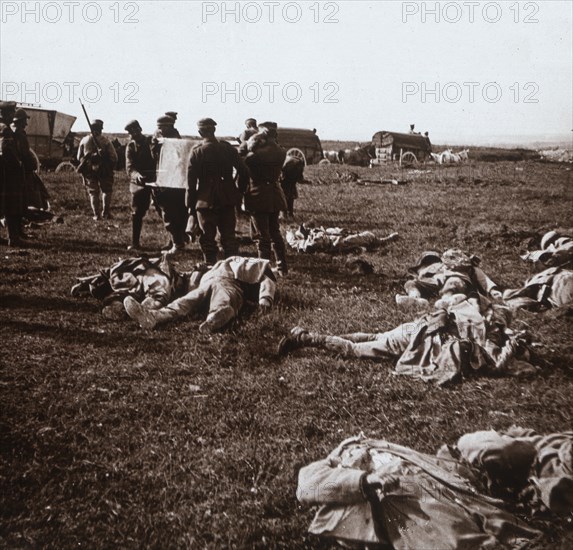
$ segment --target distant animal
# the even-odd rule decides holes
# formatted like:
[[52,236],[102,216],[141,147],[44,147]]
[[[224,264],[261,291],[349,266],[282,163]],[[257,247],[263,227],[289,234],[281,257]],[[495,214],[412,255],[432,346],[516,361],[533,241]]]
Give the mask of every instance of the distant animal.
[[461,159],[459,155],[455,153],[454,153],[449,149],[447,149],[440,154],[441,158],[441,163],[439,164],[457,164],[461,162]]
[[339,157],[340,151],[328,150],[330,151],[323,151],[323,154],[324,158],[332,164],[338,164],[340,163],[340,159]]
[[438,164],[442,164],[442,154],[430,153],[430,156],[433,161]]
[[461,151],[460,151],[457,153],[460,158],[461,161],[463,162],[467,161],[469,157],[468,158],[469,149],[465,149]]
[[339,159],[342,164],[357,166],[369,166],[371,159],[375,158],[372,145],[370,144],[364,146],[358,146],[353,149],[346,149],[339,152]]

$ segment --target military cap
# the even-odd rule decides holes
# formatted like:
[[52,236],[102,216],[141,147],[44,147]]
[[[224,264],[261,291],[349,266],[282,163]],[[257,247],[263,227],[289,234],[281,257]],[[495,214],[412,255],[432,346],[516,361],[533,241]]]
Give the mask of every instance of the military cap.
[[174,125],[175,121],[176,120],[172,117],[167,115],[166,115],[159,117],[157,120],[157,124],[169,124]]
[[218,125],[217,124],[212,118],[202,118],[204,119],[200,119],[197,123],[198,128],[214,128]]
[[14,122],[18,120],[20,120],[29,119],[30,117],[24,109],[20,108],[21,109],[17,109],[14,115],[13,120]]
[[175,120],[177,119],[177,115],[178,113],[173,111],[169,111],[164,114],[167,116],[169,116]]
[[253,122],[255,126],[257,123],[256,119],[252,118],[249,118],[245,120],[245,125],[247,125],[252,122],[252,124]]
[[132,130],[137,129],[141,130],[141,126],[139,122],[138,121],[134,119],[135,120],[132,120],[126,124],[125,129],[128,133],[129,132]]
[[104,124],[102,120],[100,119],[94,119],[91,124],[92,127],[101,128],[103,128]]
[[259,126],[261,128],[265,128],[271,130],[276,130],[278,129],[278,125],[276,122],[272,122],[268,121],[266,122],[260,123]]
[[0,108],[1,110],[8,109],[16,109],[16,102],[12,101],[0,101]]
[[426,251],[419,257],[415,265],[409,268],[408,271],[414,273],[420,268],[435,263],[441,262],[441,257],[439,252],[433,251]]

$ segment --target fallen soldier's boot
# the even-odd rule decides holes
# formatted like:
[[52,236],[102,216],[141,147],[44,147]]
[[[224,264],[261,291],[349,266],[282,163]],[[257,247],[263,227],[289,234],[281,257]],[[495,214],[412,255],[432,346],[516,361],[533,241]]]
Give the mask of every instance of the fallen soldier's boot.
[[412,308],[418,310],[428,310],[430,306],[428,300],[419,297],[415,297],[396,294],[396,303],[400,309],[407,309]]
[[290,334],[282,338],[278,345],[277,354],[280,356],[284,356],[297,349],[299,349],[304,346],[303,336],[308,335],[308,331],[298,326],[291,329]]
[[128,315],[140,325],[143,329],[154,329],[159,320],[158,311],[148,309],[143,306],[132,297],[128,296],[124,300],[123,304]]

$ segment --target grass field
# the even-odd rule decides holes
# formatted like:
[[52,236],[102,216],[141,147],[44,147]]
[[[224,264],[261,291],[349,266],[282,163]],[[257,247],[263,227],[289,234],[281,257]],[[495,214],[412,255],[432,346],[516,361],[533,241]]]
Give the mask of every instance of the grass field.
[[[533,270],[517,256],[524,246],[550,229],[571,225],[572,187],[570,166],[524,162],[473,163],[469,166],[403,172],[390,167],[373,170],[335,166],[308,169],[295,206],[297,221],[372,231],[382,236],[397,230],[400,240],[364,256],[376,266],[374,275],[354,276],[345,269],[345,258],[324,254],[290,256],[291,274],[280,282],[279,302],[268,316],[248,308],[237,323],[219,335],[199,335],[199,319],[189,319],[148,333],[131,322],[105,322],[95,300],[69,296],[76,277],[96,272],[125,255],[131,229],[128,186],[123,174],[116,177],[115,218],[110,222],[93,222],[83,189],[74,176],[45,175],[54,209],[66,222],[37,229],[30,247],[20,252],[1,246],[0,306],[2,350],[1,397],[0,546],[7,548],[306,548],[327,547],[305,533],[313,512],[298,505],[295,496],[297,470],[303,465],[324,456],[343,439],[361,432],[431,453],[469,431],[520,425],[544,432],[571,429],[573,393],[572,318],[554,313],[520,313],[518,323],[529,328],[547,365],[539,375],[527,379],[487,378],[469,380],[451,389],[441,389],[391,374],[391,362],[347,360],[309,349],[281,359],[274,354],[279,339],[294,325],[331,333],[390,328],[411,317],[395,308],[394,297],[405,281],[405,271],[423,250],[461,247],[481,257],[483,269],[503,287],[517,287]],[[564,520],[551,527],[542,519],[535,523],[547,532],[543,547],[570,548],[573,540],[571,522]],[[142,240],[152,254],[167,240],[157,215],[149,212]],[[179,258],[182,269],[201,260],[195,244]],[[406,185],[383,185],[374,182],[390,177],[405,181]],[[254,256],[255,245],[245,244],[242,252]]]

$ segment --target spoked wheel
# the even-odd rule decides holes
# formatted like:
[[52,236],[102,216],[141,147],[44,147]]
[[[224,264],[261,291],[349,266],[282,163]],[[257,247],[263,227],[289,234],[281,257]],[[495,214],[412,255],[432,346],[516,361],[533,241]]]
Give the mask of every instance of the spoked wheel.
[[76,167],[70,162],[68,161],[64,161],[59,164],[58,165],[55,170],[56,173],[71,173],[76,171]]
[[296,148],[292,148],[287,151],[287,156],[295,157],[300,159],[304,161],[305,167],[307,164],[306,159],[304,154],[300,149]]
[[328,159],[324,158],[325,159],[321,159],[318,164],[320,165],[318,166],[323,166],[330,165],[331,163]]
[[416,166],[418,163],[418,161],[415,155],[411,152],[406,152],[401,156],[400,163],[401,166],[410,167]]

